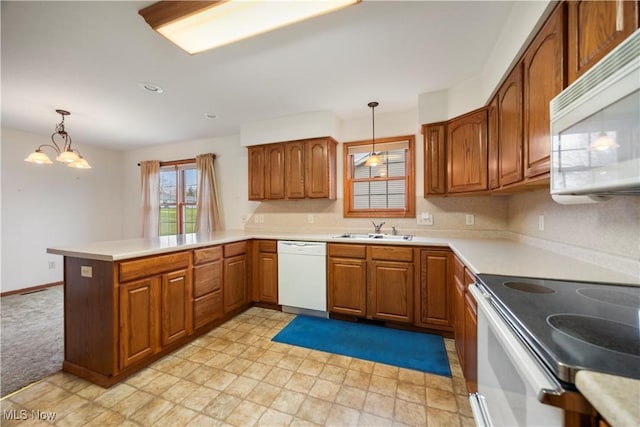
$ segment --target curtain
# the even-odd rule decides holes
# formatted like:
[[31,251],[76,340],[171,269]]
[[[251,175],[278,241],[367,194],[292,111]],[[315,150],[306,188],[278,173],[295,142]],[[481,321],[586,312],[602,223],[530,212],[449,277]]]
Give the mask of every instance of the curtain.
[[215,177],[214,162],[215,155],[211,154],[205,154],[196,156],[196,164],[198,179],[196,224],[195,229],[196,233],[209,233],[215,231],[222,230],[222,224],[220,215],[219,200]]
[[142,220],[142,238],[158,237],[159,231],[159,219],[160,209],[159,202],[160,196],[159,192],[160,182],[159,176],[160,161],[140,161],[141,184]]

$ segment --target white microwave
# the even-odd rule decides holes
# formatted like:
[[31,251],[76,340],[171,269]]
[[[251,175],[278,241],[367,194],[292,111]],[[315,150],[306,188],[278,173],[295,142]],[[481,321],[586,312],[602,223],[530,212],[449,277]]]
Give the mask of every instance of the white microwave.
[[640,194],[640,30],[637,30],[583,75],[564,90],[550,102],[551,134],[551,195],[591,195]]

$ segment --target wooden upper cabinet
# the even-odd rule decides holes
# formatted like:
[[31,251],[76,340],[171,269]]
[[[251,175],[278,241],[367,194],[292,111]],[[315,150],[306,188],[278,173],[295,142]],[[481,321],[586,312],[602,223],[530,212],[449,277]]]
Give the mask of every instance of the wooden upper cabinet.
[[638,26],[638,2],[634,0],[616,1],[568,1],[568,84],[573,82],[633,32]]
[[525,177],[530,178],[549,173],[550,168],[550,119],[549,104],[552,98],[561,92],[565,85],[565,56],[563,39],[564,29],[565,4],[561,4],[555,10],[529,47],[525,54],[523,61],[524,71],[524,94],[525,118],[524,145]]
[[261,145],[259,146],[254,146],[248,147],[248,172],[249,192],[248,196],[249,200],[262,200],[265,196],[265,147]]
[[336,141],[329,137],[315,139],[294,141],[248,147],[248,160],[249,200],[320,198],[336,199]]
[[486,190],[487,186],[487,109],[483,108],[449,121],[447,128],[447,166],[448,170],[447,179],[447,189],[449,193],[453,193]]
[[498,161],[499,183],[503,186],[523,180],[523,156],[522,152],[523,140],[522,134],[523,124],[522,79],[522,67],[519,63],[513,70],[499,90],[498,106]]
[[265,156],[266,160],[265,169],[265,198],[270,199],[281,199],[285,198],[285,171],[284,167],[285,161],[285,146],[282,144],[269,144],[265,146]]
[[285,157],[284,161],[285,173],[284,177],[285,181],[286,198],[291,199],[300,199],[305,197],[305,145],[303,141],[284,144]]
[[488,106],[488,180],[489,189],[495,189],[500,186],[498,168],[499,144],[499,118],[498,109],[499,95],[497,93]]
[[422,132],[424,140],[424,193],[425,197],[431,195],[441,195],[446,194],[446,123],[435,123],[422,126]]
[[336,142],[330,138],[321,138],[306,141],[305,146],[305,195],[309,198],[327,198],[332,200],[336,198]]

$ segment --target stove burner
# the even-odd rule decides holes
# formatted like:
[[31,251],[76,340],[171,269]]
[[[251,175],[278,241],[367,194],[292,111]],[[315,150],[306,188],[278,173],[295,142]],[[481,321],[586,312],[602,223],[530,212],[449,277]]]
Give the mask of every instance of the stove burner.
[[504,282],[503,286],[520,291],[529,293],[542,294],[555,294],[556,291],[548,287],[536,284],[523,282]]
[[547,323],[552,326],[556,330],[573,338],[605,349],[640,357],[640,329],[626,324],[595,317],[579,315],[565,314],[555,314],[547,317]]
[[577,293],[585,297],[595,300],[616,305],[624,306],[634,308],[640,308],[640,295],[612,290],[608,290],[597,288],[582,288],[577,290]]

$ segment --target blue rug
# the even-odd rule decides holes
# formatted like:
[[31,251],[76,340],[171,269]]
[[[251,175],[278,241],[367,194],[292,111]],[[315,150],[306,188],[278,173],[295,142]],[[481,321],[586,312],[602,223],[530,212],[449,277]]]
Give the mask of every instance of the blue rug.
[[444,376],[452,376],[442,336],[395,329],[365,324],[313,317],[299,315],[274,337],[273,341],[367,360]]

